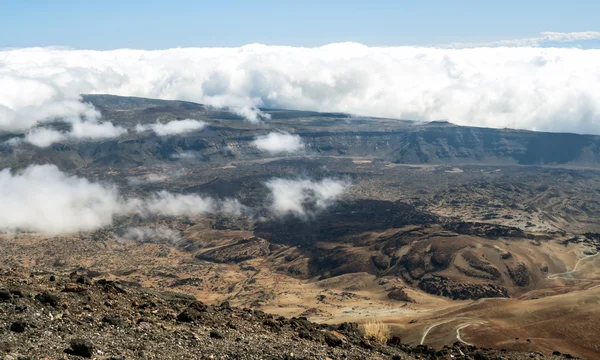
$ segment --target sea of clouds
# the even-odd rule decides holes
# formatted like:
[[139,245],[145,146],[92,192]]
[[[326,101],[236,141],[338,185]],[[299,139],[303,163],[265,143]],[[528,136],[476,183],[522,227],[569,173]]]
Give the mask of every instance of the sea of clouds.
[[[599,33],[546,33],[537,38],[480,45],[467,44],[443,47],[370,47],[355,43],[338,43],[315,48],[251,45],[234,48],[180,48],[151,51],[124,49],[105,51],[79,50],[59,48],[33,48],[0,50],[0,131],[25,132],[38,123],[60,117],[91,125],[85,130],[93,134],[101,124],[101,116],[92,106],[79,101],[79,93],[99,93],[194,101],[218,107],[231,107],[251,121],[269,120],[257,107],[298,109],[343,112],[362,115],[421,120],[445,120],[464,125],[600,134],[600,94],[596,91],[600,76],[600,50],[562,47],[538,47],[543,41],[564,45],[572,41],[599,38]],[[118,128],[105,124],[104,135],[118,134]],[[85,137],[85,133],[77,132],[64,136]]]

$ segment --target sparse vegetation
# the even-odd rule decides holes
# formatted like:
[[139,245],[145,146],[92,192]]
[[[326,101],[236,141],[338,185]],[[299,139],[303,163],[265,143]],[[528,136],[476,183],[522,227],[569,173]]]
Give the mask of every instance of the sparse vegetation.
[[376,341],[385,345],[390,338],[390,327],[386,324],[379,320],[369,320],[361,325],[361,327],[365,333],[365,337]]
[[[163,190],[173,194],[195,194],[216,199],[238,199],[251,214],[239,215],[216,209],[200,216],[117,216],[110,226],[86,233],[47,235],[24,232],[0,236],[0,359],[8,348],[12,355],[30,345],[47,352],[58,350],[60,357],[72,339],[89,340],[106,355],[136,357],[140,349],[127,347],[137,341],[150,344],[144,352],[169,350],[171,358],[197,357],[196,348],[236,358],[286,357],[282,349],[335,357],[385,359],[410,348],[391,333],[390,323],[368,320],[399,312],[393,326],[403,333],[403,341],[418,341],[431,325],[458,317],[495,320],[476,341],[476,346],[489,346],[505,338],[506,330],[544,319],[544,327],[528,327],[513,335],[523,338],[562,337],[561,350],[587,348],[596,357],[593,304],[570,291],[586,289],[586,299],[598,293],[584,283],[598,278],[593,259],[585,261],[587,273],[563,279],[561,273],[573,268],[576,258],[600,251],[600,202],[589,194],[600,194],[599,162],[583,169],[575,168],[583,163],[559,163],[550,167],[521,164],[523,148],[543,155],[550,148],[529,143],[539,135],[491,130],[425,126],[383,119],[339,119],[336,115],[275,110],[268,126],[303,135],[306,152],[291,157],[271,156],[250,144],[266,130],[243,121],[235,114],[188,103],[94,96],[85,98],[102,110],[102,119],[131,130],[126,140],[72,141],[43,149],[21,144],[17,152],[0,141],[0,163],[22,169],[39,157],[57,165],[64,173],[113,184],[125,198],[146,199]],[[268,178],[294,179],[296,175],[314,181],[331,178],[352,179],[353,184],[340,199],[311,217],[279,216],[270,211]],[[136,124],[149,125],[187,118],[207,121],[210,130],[160,138],[152,132],[135,132]],[[164,329],[194,296],[207,302],[205,311],[199,311],[201,327],[180,320],[178,327]],[[423,344],[455,343],[457,322],[435,327]],[[118,288],[83,280],[69,274],[75,270],[90,278],[118,277]],[[194,293],[183,302],[175,302],[141,289],[148,284],[153,292]],[[458,343],[444,350],[442,357],[479,351]],[[527,349],[550,353],[553,342],[533,341]],[[417,347],[416,356],[435,358],[432,347]],[[226,298],[239,310],[222,309],[215,300]],[[41,294],[47,292],[62,297],[56,307]],[[522,350],[523,341],[506,345],[507,351]],[[508,301],[467,301],[494,297],[513,298]],[[144,230],[127,242],[120,241],[135,229]],[[569,318],[554,316],[561,309],[568,309]],[[300,205],[314,211],[315,204],[307,200]],[[19,275],[13,272],[24,264],[32,264]],[[439,144],[451,151],[439,158]],[[40,338],[40,342],[20,341],[18,337]],[[571,336],[583,331],[590,332],[589,337]],[[151,331],[157,340],[141,339]],[[451,313],[439,304],[454,304]],[[341,323],[351,318],[364,324]],[[461,164],[461,172],[453,171],[454,163]],[[508,358],[521,359],[530,357],[510,354]],[[482,149],[491,137],[499,139]],[[282,314],[296,316],[287,320],[278,317]],[[43,310],[53,316],[36,316]],[[238,352],[240,338],[246,343]],[[522,311],[536,306],[535,313]],[[68,313],[59,305],[68,304]]]

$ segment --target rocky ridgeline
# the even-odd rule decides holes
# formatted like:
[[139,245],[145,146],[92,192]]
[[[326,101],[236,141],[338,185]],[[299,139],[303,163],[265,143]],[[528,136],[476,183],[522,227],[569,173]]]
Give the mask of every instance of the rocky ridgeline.
[[[27,359],[69,359],[88,358],[109,360],[122,359],[516,359],[543,358],[542,354],[512,353],[471,347],[459,343],[436,350],[426,346],[412,347],[401,343],[399,338],[393,337],[383,344],[367,336],[355,322],[332,325],[312,323],[303,317],[287,319],[254,309],[232,307],[226,302],[216,305],[208,305],[188,295],[125,286],[119,282],[102,279],[95,281],[75,273],[63,276],[46,273],[31,273],[14,270],[0,270],[0,359],[8,360]],[[564,358],[557,354],[551,358]]]

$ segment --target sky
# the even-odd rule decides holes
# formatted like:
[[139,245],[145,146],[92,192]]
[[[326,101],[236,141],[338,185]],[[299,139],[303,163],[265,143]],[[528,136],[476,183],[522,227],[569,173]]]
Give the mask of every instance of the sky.
[[[251,123],[269,122],[269,114],[261,109],[272,108],[340,112],[355,115],[426,121],[446,120],[459,125],[600,134],[600,30],[596,19],[600,9],[599,1],[476,1],[442,0],[396,1],[315,0],[293,1],[212,1],[156,0],[134,1],[0,0],[0,133],[14,134],[8,145],[21,146],[24,142],[43,148],[57,142],[120,137],[129,131],[102,118],[101,112],[83,100],[81,94],[105,94],[191,101],[219,108],[228,107]],[[267,151],[301,150],[303,141],[279,133],[258,143]],[[188,122],[140,130],[160,132],[179,131],[204,125],[190,118]],[[73,125],[71,131],[61,132],[43,125],[57,118],[65,119]],[[293,141],[291,149],[274,146],[283,141]]]
[[[353,0],[253,1],[129,0],[0,0],[0,147],[47,147],[53,144],[120,138],[131,132],[152,132],[161,137],[203,130],[205,123],[199,119],[186,119],[126,128],[109,120],[80,94],[105,94],[191,101],[217,108],[227,108],[255,126],[269,125],[270,116],[265,107],[347,113],[348,118],[384,117],[420,121],[446,120],[459,125],[600,135],[600,22],[600,1],[473,0],[357,1]],[[115,188],[65,174],[51,165],[36,165],[19,172],[0,170],[0,205],[0,227],[0,231],[22,229],[52,233],[93,230],[109,224],[116,215],[170,215],[252,211],[233,199],[224,200],[161,192],[147,199],[124,199]],[[274,179],[265,184],[271,192],[270,212],[310,217],[302,205],[309,200],[324,209],[350,185],[340,180],[326,179],[322,181]],[[301,135],[274,131],[252,142],[259,151],[281,154],[305,151]],[[58,130],[49,124],[60,118],[72,126]],[[147,237],[148,231],[140,230],[132,237]]]
[[339,42],[352,41],[371,46],[432,45],[460,42],[479,43],[536,36],[543,31],[572,32],[597,30],[600,5],[599,1],[513,0],[491,1],[443,0],[385,1],[327,0],[280,1],[257,0],[250,1],[236,0],[208,1],[178,0],[165,1],[151,0],[137,1],[26,0],[0,0],[0,48],[16,48],[40,46],[63,46],[81,49],[104,50],[122,48],[147,49],[162,49],[176,47],[234,47],[252,43],[312,47]]

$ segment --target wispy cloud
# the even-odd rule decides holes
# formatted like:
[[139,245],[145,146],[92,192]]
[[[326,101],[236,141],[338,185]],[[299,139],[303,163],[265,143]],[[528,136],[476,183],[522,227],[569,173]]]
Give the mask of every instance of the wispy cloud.
[[559,45],[564,46],[571,44],[575,47],[579,47],[579,42],[582,42],[594,40],[600,40],[600,32],[589,31],[585,32],[571,32],[567,33],[557,32],[542,32],[538,37],[512,39],[483,43],[458,43],[442,46],[443,47],[465,48],[488,47],[550,47]]
[[156,227],[132,227],[127,229],[121,236],[121,238],[127,241],[133,241],[147,243],[176,243],[182,240],[181,234],[179,231],[162,226]]

